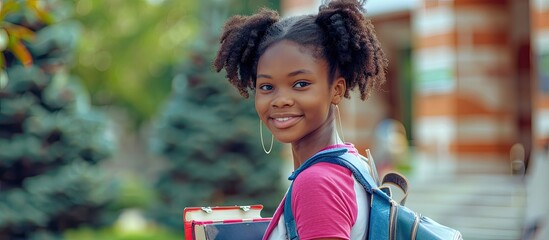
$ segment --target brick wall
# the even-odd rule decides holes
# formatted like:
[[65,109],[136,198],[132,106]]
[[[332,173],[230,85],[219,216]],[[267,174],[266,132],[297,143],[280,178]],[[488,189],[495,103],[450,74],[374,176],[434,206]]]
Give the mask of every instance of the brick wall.
[[418,151],[428,158],[434,158],[438,161],[507,161],[510,148],[517,140],[517,94],[515,84],[517,74],[513,59],[514,53],[512,43],[513,35],[512,26],[512,5],[510,0],[465,0],[443,1],[423,0],[421,5],[415,10],[413,20],[415,36],[415,59],[417,78],[415,104],[415,120],[416,144]]
[[541,149],[549,144],[549,0],[531,0],[532,37],[532,44],[533,52],[532,56],[535,82],[533,92],[534,111],[533,116],[534,120],[534,135],[536,148]]

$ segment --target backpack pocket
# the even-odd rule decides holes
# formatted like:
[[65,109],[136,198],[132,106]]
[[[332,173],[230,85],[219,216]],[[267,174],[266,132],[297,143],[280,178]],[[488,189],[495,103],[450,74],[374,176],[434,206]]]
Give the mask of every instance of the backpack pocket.
[[[436,239],[445,240],[461,240],[462,237],[459,231],[440,224],[429,218],[420,214],[414,212],[408,208],[399,204],[394,201],[390,201],[391,203],[389,209],[390,209],[388,221],[384,220],[388,222],[388,235],[390,240],[408,240],[420,239],[438,240]],[[384,221],[378,217],[370,217],[370,226],[373,227],[380,224],[375,224],[374,221]],[[372,209],[370,214],[376,215],[377,210]],[[382,206],[382,205],[373,203],[372,205]]]

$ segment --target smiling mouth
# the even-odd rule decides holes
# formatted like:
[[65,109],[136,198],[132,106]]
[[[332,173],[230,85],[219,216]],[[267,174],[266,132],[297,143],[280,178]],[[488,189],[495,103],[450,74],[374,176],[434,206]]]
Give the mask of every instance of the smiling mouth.
[[282,118],[274,118],[275,122],[276,121],[284,122],[287,121],[291,119],[291,117],[286,117]]
[[270,118],[272,124],[275,128],[282,129],[288,128],[293,126],[302,119],[302,116],[294,116],[290,117],[284,117]]

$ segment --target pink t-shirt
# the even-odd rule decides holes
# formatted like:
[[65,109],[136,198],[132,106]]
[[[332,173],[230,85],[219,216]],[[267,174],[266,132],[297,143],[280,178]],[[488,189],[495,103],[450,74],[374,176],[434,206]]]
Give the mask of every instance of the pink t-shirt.
[[[344,167],[329,163],[317,163],[300,173],[298,177],[294,180],[292,192],[292,211],[294,215],[298,234],[301,240],[321,238],[365,239],[367,229],[369,206],[365,190],[353,177],[351,171]],[[286,239],[286,232],[283,213],[284,209],[284,198],[276,211],[263,239],[273,240]],[[340,144],[330,146],[322,150],[338,147],[347,147],[350,153],[359,154],[352,144]]]

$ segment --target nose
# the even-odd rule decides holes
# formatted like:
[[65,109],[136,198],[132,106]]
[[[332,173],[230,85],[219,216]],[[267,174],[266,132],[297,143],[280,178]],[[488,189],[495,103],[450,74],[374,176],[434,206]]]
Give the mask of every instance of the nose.
[[272,107],[277,108],[289,107],[293,105],[294,104],[294,100],[293,99],[290,95],[279,92],[272,101]]

